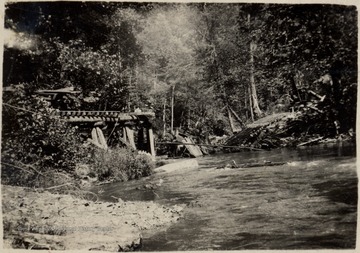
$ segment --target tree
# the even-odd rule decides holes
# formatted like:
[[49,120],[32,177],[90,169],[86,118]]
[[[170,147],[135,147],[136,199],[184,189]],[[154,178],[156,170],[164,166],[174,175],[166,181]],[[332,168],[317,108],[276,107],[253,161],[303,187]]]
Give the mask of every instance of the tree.
[[[78,3],[37,3],[31,4],[17,3],[8,5],[7,14],[7,26],[17,34],[25,33],[36,42],[35,48],[21,49],[6,49],[6,60],[15,59],[15,62],[5,75],[7,79],[5,85],[22,81],[28,83],[34,89],[53,89],[71,86],[84,92],[78,103],[79,106],[71,109],[104,110],[125,110],[128,104],[129,91],[130,81],[134,74],[136,62],[140,55],[135,43],[129,39],[125,41],[128,36],[119,37],[118,35],[132,33],[130,23],[134,20],[127,16],[128,20],[123,19],[117,23],[110,21],[116,10],[127,8],[126,4]],[[28,18],[29,25],[24,27],[23,12],[33,14]],[[17,76],[17,72],[30,74]],[[27,70],[28,66],[32,66],[31,72]],[[113,38],[119,38],[115,42]]]
[[[264,50],[265,61],[263,67],[269,74],[270,80],[284,80],[282,85],[288,86],[290,90],[295,90],[290,86],[301,88],[322,89],[314,86],[313,82],[327,73],[331,75],[333,82],[332,88],[322,90],[328,95],[323,106],[327,114],[321,115],[328,125],[339,119],[343,126],[347,126],[343,130],[355,126],[354,117],[349,114],[355,115],[355,107],[353,103],[349,108],[349,102],[355,100],[342,92],[346,91],[356,83],[357,73],[356,55],[357,45],[356,9],[352,6],[320,5],[269,5],[264,11],[264,16],[267,20],[263,27],[264,32],[261,37],[261,46]],[[340,119],[338,115],[348,115]]]
[[[6,45],[4,54],[5,60],[14,64],[4,65],[4,85],[23,83],[33,90],[41,88],[53,89],[71,85],[83,92],[83,97],[79,97],[71,106],[76,109],[97,110],[131,110],[136,107],[152,106],[156,113],[162,129],[167,124],[192,130],[201,126],[213,131],[211,124],[225,115],[223,108],[230,105],[244,120],[249,120],[251,112],[256,117],[261,117],[263,111],[270,111],[274,105],[292,96],[293,106],[305,99],[301,89],[313,89],[319,93],[322,88],[313,82],[326,73],[330,74],[333,85],[323,91],[327,98],[321,106],[326,113],[318,116],[330,125],[340,115],[345,115],[340,120],[342,126],[350,125],[355,126],[355,105],[347,109],[347,104],[356,102],[357,63],[356,58],[357,43],[356,8],[349,6],[315,5],[231,4],[209,3],[186,4],[118,3],[13,3],[6,6],[6,28],[29,43],[18,43],[12,46]],[[173,108],[174,120],[169,119]]]
[[[201,70],[201,67],[197,65],[196,57],[197,39],[196,28],[198,17],[196,10],[186,5],[171,5],[167,6],[157,5],[154,9],[147,14],[142,29],[137,35],[137,39],[142,47],[145,57],[145,61],[142,67],[143,71],[146,75],[143,81],[152,84],[152,94],[160,93],[166,95],[171,90],[171,101],[176,101],[172,103],[172,112],[175,108],[175,119],[183,118],[184,112],[188,112],[191,105],[185,105],[190,101],[183,96],[183,92],[191,96],[187,91],[189,87],[197,84]],[[163,100],[157,106],[162,108],[164,103],[169,104]],[[171,126],[174,121],[181,125],[180,121],[171,119]]]

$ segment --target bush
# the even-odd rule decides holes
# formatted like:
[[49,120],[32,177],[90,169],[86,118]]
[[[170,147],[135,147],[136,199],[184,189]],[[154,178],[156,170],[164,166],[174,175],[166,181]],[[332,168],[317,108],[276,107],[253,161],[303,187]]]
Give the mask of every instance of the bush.
[[37,186],[39,177],[46,172],[53,171],[64,172],[72,174],[76,164],[80,160],[82,155],[80,141],[77,133],[77,129],[70,126],[57,115],[55,110],[51,108],[49,103],[43,99],[33,95],[31,91],[26,89],[31,85],[16,85],[11,92],[5,92],[3,97],[2,134],[2,149],[1,153],[2,167],[2,182],[8,184],[28,186]]
[[138,179],[138,178],[147,176],[151,175],[154,168],[155,168],[155,164],[150,155],[146,154],[138,154],[133,161],[133,164],[131,172],[131,177],[129,178],[133,178]]
[[111,150],[106,150],[94,149],[92,159],[90,162],[90,166],[93,168],[92,172],[94,172],[98,177],[100,181],[111,179],[118,181],[125,181],[142,177],[150,175],[155,166],[150,155],[144,154],[139,154],[135,151],[125,148],[116,148]]

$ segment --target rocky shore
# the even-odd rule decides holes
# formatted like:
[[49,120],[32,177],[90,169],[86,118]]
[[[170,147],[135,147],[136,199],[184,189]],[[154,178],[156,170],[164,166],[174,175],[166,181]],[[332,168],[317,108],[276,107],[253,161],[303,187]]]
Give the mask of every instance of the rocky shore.
[[142,243],[141,236],[142,232],[157,231],[164,229],[181,218],[183,206],[166,207],[152,202],[126,202],[119,199],[115,203],[105,202],[96,202],[68,195],[57,194],[20,187],[2,185],[2,204],[4,235],[4,248],[44,249],[49,250],[91,250],[114,251],[132,251],[140,248]]

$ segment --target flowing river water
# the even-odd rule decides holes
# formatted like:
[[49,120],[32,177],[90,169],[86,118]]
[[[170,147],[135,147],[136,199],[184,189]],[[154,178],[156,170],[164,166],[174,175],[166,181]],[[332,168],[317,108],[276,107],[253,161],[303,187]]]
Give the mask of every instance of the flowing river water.
[[[158,174],[140,180],[123,183],[115,183],[101,186],[101,200],[113,201],[115,196],[127,200],[155,201],[161,204],[186,205],[183,218],[169,228],[156,234],[144,233],[144,237],[142,251],[201,250],[279,249],[347,249],[356,248],[357,202],[357,183],[356,158],[355,145],[346,145],[339,143],[293,149],[280,149],[269,151],[247,152],[220,154],[198,158],[199,168]],[[218,166],[223,166],[233,160],[238,164],[267,161],[288,163],[280,166],[227,169],[217,169]],[[163,184],[155,189],[145,189],[144,185],[160,182],[160,178]]]

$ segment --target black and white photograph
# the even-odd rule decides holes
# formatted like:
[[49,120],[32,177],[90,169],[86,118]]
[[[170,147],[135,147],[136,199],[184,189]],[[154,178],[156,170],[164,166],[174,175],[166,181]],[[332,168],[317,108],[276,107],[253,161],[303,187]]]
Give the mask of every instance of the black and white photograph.
[[2,62],[1,137],[1,183],[2,253],[28,250],[120,252],[125,251],[163,252],[169,251],[313,250],[341,250],[356,251],[358,210],[357,132],[358,62],[358,3],[354,1],[245,2],[240,1],[3,1],[1,58]]

